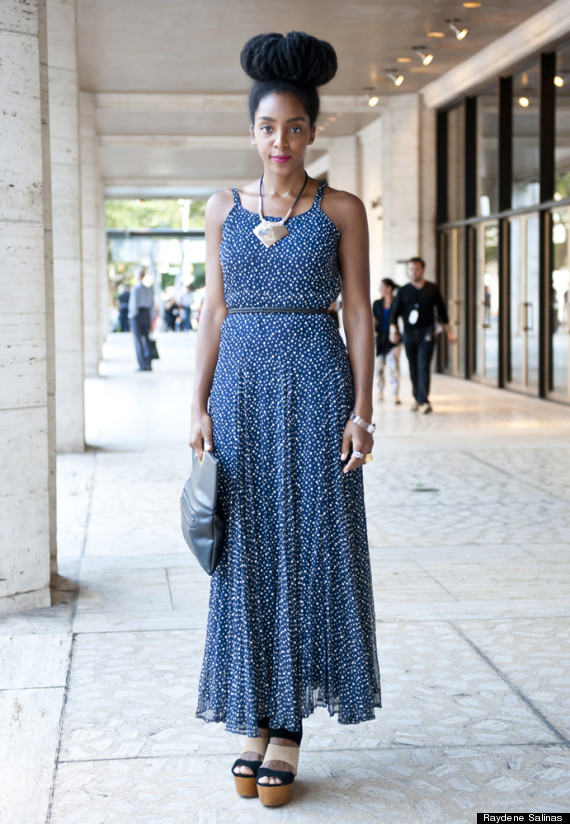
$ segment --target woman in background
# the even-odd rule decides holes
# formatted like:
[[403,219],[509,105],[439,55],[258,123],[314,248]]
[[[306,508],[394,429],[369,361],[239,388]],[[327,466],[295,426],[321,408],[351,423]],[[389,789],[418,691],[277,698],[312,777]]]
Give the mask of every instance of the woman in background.
[[401,401],[399,397],[400,385],[400,367],[401,343],[392,343],[389,338],[389,325],[388,320],[397,285],[391,278],[383,278],[380,284],[380,290],[381,298],[373,303],[372,309],[374,318],[376,345],[376,380],[377,392],[379,400],[384,401],[385,377],[385,371],[387,370],[395,405],[400,405]]

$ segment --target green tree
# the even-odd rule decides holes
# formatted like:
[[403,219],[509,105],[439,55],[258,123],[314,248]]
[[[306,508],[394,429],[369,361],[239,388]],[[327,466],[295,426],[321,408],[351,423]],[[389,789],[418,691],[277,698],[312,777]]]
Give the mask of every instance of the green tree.
[[185,224],[191,229],[204,229],[205,221],[205,201],[186,199],[154,200],[109,200],[105,201],[106,223],[107,228],[135,230],[153,229],[160,228],[182,230]]

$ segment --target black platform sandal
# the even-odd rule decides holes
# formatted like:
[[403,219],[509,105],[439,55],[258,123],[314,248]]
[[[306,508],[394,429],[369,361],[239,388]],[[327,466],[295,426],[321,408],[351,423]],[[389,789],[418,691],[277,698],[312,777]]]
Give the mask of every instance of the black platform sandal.
[[[264,763],[275,761],[282,761],[291,766],[292,771],[280,771],[262,767],[257,770],[257,792],[262,805],[271,807],[282,806],[289,802],[291,794],[291,786],[294,780],[297,770],[299,758],[300,748],[270,744],[265,754]],[[279,779],[280,784],[259,783],[259,779],[263,777]]]
[[[269,737],[263,737],[259,736],[254,738],[247,738],[244,744],[240,755],[248,752],[255,752],[260,756],[260,760],[251,761],[243,759],[240,757],[235,761],[232,767],[232,772],[237,793],[243,797],[257,797],[256,777],[261,766],[263,758],[268,748]],[[245,775],[240,773],[236,773],[235,769],[243,765],[252,771],[252,775]]]

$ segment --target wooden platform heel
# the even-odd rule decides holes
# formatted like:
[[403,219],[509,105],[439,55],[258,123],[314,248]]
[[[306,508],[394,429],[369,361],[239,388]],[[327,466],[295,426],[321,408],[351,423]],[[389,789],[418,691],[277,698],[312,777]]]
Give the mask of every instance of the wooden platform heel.
[[[242,797],[257,797],[256,777],[260,768],[268,746],[269,738],[260,736],[253,738],[247,738],[242,748],[240,755],[249,752],[255,752],[260,756],[260,760],[251,761],[243,759],[240,757],[233,763],[232,770],[236,791]],[[248,767],[252,771],[252,775],[244,775],[235,772],[236,768],[240,766]]]
[[[282,806],[288,803],[290,799],[292,786],[297,770],[300,751],[299,747],[285,746],[270,744],[265,754],[264,763],[275,761],[282,761],[291,766],[291,771],[279,771],[264,767],[260,767],[257,772],[257,791],[261,802],[264,806],[273,807]],[[280,784],[259,783],[259,779],[263,777],[279,779]]]

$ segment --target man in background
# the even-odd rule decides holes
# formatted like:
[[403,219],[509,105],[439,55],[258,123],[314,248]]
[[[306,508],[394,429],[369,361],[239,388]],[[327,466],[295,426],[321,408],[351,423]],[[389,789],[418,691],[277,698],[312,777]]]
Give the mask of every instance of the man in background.
[[129,301],[129,323],[133,333],[137,358],[139,365],[138,371],[151,371],[151,353],[149,337],[154,301],[153,290],[143,283],[147,271],[142,266],[138,276],[138,283],[131,289]]
[[430,366],[436,338],[436,315],[445,330],[450,344],[456,343],[457,339],[452,333],[446,308],[441,292],[436,284],[425,279],[425,263],[421,257],[412,257],[407,264],[407,270],[411,282],[400,288],[393,302],[389,318],[389,338],[392,343],[399,343],[400,337],[397,318],[402,317],[404,326],[403,340],[411,377],[414,400],[411,409],[426,414],[433,412],[429,400],[430,378]]

